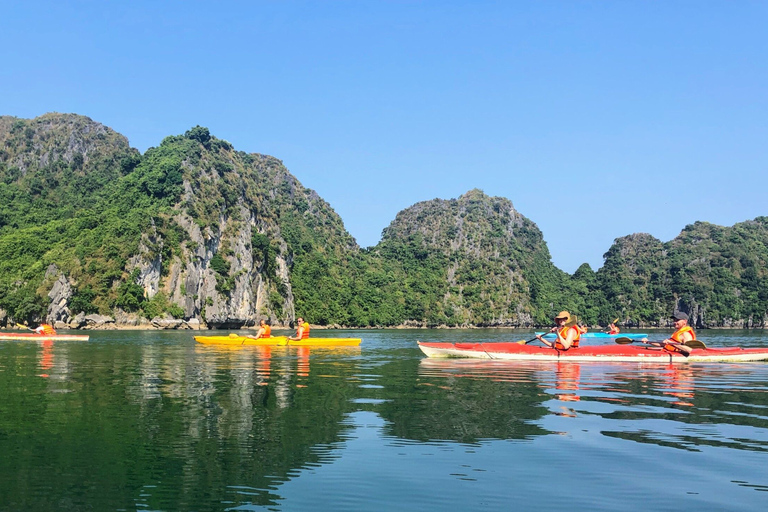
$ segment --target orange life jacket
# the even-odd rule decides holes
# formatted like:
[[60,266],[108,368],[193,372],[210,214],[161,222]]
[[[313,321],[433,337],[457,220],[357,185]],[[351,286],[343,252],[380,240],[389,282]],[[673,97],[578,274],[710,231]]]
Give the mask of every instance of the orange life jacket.
[[574,337],[570,348],[579,348],[580,333],[580,329],[576,326],[566,326],[561,329],[558,333],[558,337],[555,343],[555,348],[559,350],[567,350],[561,343],[560,339],[566,339],[568,334],[568,330],[574,329],[575,333],[575,337]]
[[[309,338],[310,329],[309,322],[305,322],[298,327],[302,328],[303,326],[303,331],[301,337],[301,339],[305,339]],[[299,335],[299,329],[297,329],[296,337],[300,336]]]
[[685,332],[690,332],[693,340],[696,340],[696,335],[693,329],[689,325],[685,325],[673,333],[669,338],[679,343],[684,343],[682,336]]
[[48,324],[42,324],[37,328],[42,330],[41,334],[44,335],[55,335],[56,333],[55,329],[50,325]]
[[263,327],[264,331],[261,337],[263,338],[267,338],[271,336],[271,326],[270,326],[266,324]]

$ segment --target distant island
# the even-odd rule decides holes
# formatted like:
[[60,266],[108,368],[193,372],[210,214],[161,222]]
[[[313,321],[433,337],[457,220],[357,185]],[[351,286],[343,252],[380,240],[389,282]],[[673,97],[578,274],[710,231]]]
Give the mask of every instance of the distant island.
[[615,240],[597,272],[584,263],[572,276],[555,267],[538,226],[516,210],[510,200],[471,190],[457,199],[422,201],[398,213],[375,247],[360,248],[332,207],[311,189],[306,189],[275,157],[239,151],[199,125],[140,154],[124,136],[82,115],[50,113],[31,120],[0,115],[0,328],[46,321],[60,328],[237,328],[254,326],[262,317],[277,326],[289,326],[298,315],[315,325],[337,327],[533,327],[549,325],[554,314],[565,309],[575,313],[585,325],[603,326],[617,318],[622,327],[668,327],[671,310],[687,311],[695,327],[765,328],[768,306],[768,218],[760,217],[727,227],[700,222],[683,227],[677,238],[665,243],[647,234],[631,234]]

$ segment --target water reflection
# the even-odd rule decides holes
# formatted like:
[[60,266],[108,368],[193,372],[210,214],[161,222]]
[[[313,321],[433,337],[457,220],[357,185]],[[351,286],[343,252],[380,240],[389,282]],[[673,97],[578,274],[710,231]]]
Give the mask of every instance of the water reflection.
[[[414,333],[382,333],[380,343],[347,349],[276,347],[214,347],[197,344],[183,334],[98,333],[90,343],[0,344],[0,483],[1,509],[18,510],[94,509],[213,510],[311,509],[320,496],[340,510],[362,510],[385,502],[395,508],[425,509],[438,503],[460,509],[477,508],[479,494],[500,511],[522,495],[525,509],[542,504],[542,486],[554,466],[586,476],[579,484],[550,493],[549,510],[571,500],[583,506],[601,491],[611,498],[594,509],[609,510],[627,497],[611,474],[625,473],[630,460],[638,472],[665,474],[687,463],[690,477],[703,475],[727,500],[764,490],[768,482],[763,463],[768,441],[768,364],[693,364],[689,365],[479,361],[425,359],[414,345]],[[664,506],[673,495],[662,493],[654,504]],[[683,505],[682,501],[669,501],[669,510]],[[509,468],[519,468],[514,479]]]
[[47,371],[53,368],[54,361],[53,350],[53,340],[45,340],[41,342],[41,348],[39,364],[40,369],[44,372],[39,375],[44,378],[49,378]]
[[392,424],[388,427],[394,436],[421,441],[450,440],[466,443],[475,443],[483,439],[528,439],[549,433],[536,422],[548,411],[543,405],[548,398],[542,391],[531,374],[535,369],[512,365],[498,365],[488,361],[456,360],[433,360],[425,359],[419,362],[416,393],[398,393],[388,382],[386,395],[392,395],[393,399],[377,408],[381,415]]
[[55,342],[50,340],[33,341],[39,348],[37,355],[37,367],[39,371],[38,376],[42,378],[60,382],[65,381],[69,372],[68,355],[67,343],[63,342]]
[[[432,387],[432,399],[449,403],[455,394],[463,395],[465,407],[452,408],[449,422],[462,425],[462,432],[476,431],[479,437],[490,435],[504,439],[515,439],[515,433],[484,423],[483,406],[488,400],[477,395],[490,395],[503,402],[510,395],[516,398],[514,405],[510,404],[509,412],[529,424],[550,425],[545,416],[579,418],[585,423],[598,424],[602,435],[643,443],[649,443],[688,450],[698,450],[703,446],[720,446],[743,450],[768,451],[768,366],[763,364],[692,364],[688,365],[621,363],[539,362],[494,362],[453,359],[425,359],[420,362],[419,375],[423,385]],[[558,428],[550,431],[540,430],[539,434],[568,431],[579,427],[575,424],[558,424]],[[448,439],[466,440],[466,436],[454,435]],[[758,429],[757,433],[745,432],[745,428]],[[536,410],[539,416],[526,414]]]

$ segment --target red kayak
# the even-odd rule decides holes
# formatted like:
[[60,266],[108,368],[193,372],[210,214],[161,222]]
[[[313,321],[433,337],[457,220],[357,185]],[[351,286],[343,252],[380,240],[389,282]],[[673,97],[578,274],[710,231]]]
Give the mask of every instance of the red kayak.
[[608,361],[643,362],[655,361],[664,362],[739,362],[768,360],[768,348],[693,348],[688,356],[681,353],[668,351],[655,346],[643,345],[611,345],[583,346],[565,351],[559,351],[552,348],[521,344],[513,342],[466,343],[418,342],[419,348],[429,357],[449,357],[506,360]]

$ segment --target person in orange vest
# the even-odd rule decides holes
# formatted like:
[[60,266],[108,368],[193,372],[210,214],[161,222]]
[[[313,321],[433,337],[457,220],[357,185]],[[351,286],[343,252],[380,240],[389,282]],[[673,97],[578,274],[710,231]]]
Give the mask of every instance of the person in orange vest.
[[271,327],[263,318],[259,323],[260,327],[256,335],[251,335],[246,337],[254,339],[267,338],[271,338]]
[[56,335],[56,331],[55,330],[51,325],[47,324],[40,324],[34,331],[35,333],[48,336],[51,335]]
[[568,350],[572,348],[578,348],[581,332],[575,321],[571,321],[572,317],[568,311],[561,311],[554,319],[556,326],[551,329],[550,332],[557,332],[557,338],[551,342],[544,339],[542,335],[537,335],[537,338],[549,347],[559,350]]
[[585,325],[581,324],[577,326],[579,330],[580,334],[584,334],[588,332],[588,327]]
[[605,332],[608,334],[614,335],[620,333],[620,329],[613,323],[608,324],[608,331]]
[[310,327],[308,322],[304,321],[300,316],[297,320],[297,331],[295,336],[287,338],[290,340],[296,341],[299,340],[309,338]]
[[688,341],[696,340],[696,335],[693,329],[688,324],[689,316],[685,313],[677,311],[672,314],[671,318],[674,320],[675,331],[666,341],[674,342],[685,345]]

